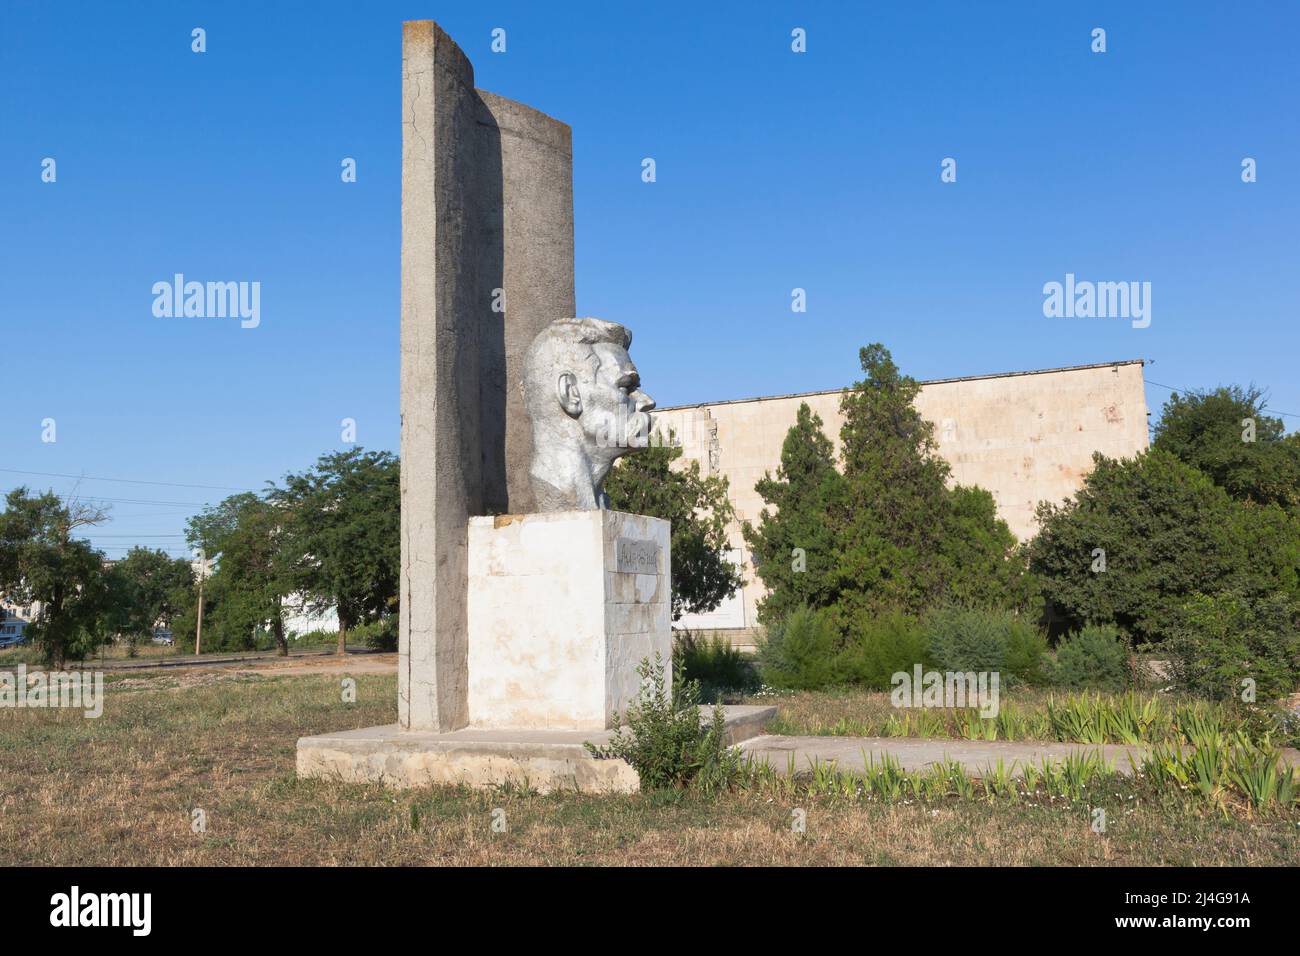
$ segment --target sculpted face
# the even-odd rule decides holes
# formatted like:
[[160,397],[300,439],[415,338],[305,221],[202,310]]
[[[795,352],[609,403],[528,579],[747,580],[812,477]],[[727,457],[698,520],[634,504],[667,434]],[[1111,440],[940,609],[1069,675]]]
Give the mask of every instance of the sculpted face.
[[624,326],[592,318],[556,319],[535,338],[527,354],[523,388],[533,430],[533,454],[529,473],[538,511],[579,510],[609,506],[602,484],[616,458],[650,444],[652,399],[641,389],[639,374],[627,351],[632,336]]
[[648,412],[656,406],[653,399],[641,390],[639,374],[626,349],[614,343],[596,343],[585,363],[586,368],[561,374],[559,384],[560,401],[567,414],[579,421],[588,455],[611,461],[633,449],[646,447],[649,442],[651,418]]

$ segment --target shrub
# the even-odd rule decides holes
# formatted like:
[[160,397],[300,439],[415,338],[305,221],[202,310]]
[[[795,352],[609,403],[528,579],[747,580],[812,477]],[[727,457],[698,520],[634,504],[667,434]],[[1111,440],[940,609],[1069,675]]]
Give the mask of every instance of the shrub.
[[1022,682],[1030,684],[1046,683],[1046,666],[1049,662],[1047,637],[1040,628],[1023,616],[1007,612],[998,612],[1006,623],[1007,650],[1004,665],[1004,673],[1010,674],[1014,682]]
[[1164,643],[1170,655],[1175,683],[1181,688],[1214,699],[1240,698],[1247,679],[1253,680],[1259,701],[1285,696],[1295,689],[1300,678],[1300,604],[1282,594],[1259,600],[1250,600],[1239,592],[1210,595],[1198,594],[1182,605],[1172,619],[1170,638]]
[[383,651],[396,651],[398,644],[398,615],[389,613],[375,620],[355,626],[348,634],[348,642],[363,642],[369,647]]
[[676,677],[682,682],[695,681],[700,685],[702,698],[712,701],[721,691],[745,691],[756,689],[757,680],[753,663],[724,637],[716,635],[699,636],[687,630],[681,630],[674,643],[673,656]]
[[1129,649],[1121,631],[1113,626],[1085,626],[1078,633],[1072,633],[1059,644],[1051,673],[1051,683],[1071,689],[1090,688],[1109,690],[1123,690],[1130,681],[1128,654]]
[[759,669],[764,682],[775,687],[797,689],[817,689],[835,682],[837,677],[835,665],[838,635],[827,612],[803,607],[796,610],[768,630],[759,645]]
[[890,688],[892,675],[899,672],[911,672],[915,664],[925,665],[928,658],[926,633],[918,619],[902,612],[891,612],[879,615],[861,615],[848,645],[841,653],[836,662],[837,675],[847,682],[860,683],[874,689],[885,690]]
[[932,667],[942,671],[965,672],[1000,672],[1003,687],[1017,682],[1036,683],[1043,681],[1043,663],[1047,648],[1046,638],[1037,627],[1021,616],[1005,611],[945,607],[932,612],[924,621]]
[[[290,646],[311,647],[325,646],[330,647],[336,646],[338,637],[337,631],[328,631],[321,629],[316,629],[299,634],[291,635],[289,639]],[[205,647],[207,643],[205,639]]]
[[642,681],[639,697],[622,716],[614,714],[617,729],[606,746],[598,747],[589,742],[584,745],[598,759],[624,759],[637,771],[643,790],[688,786],[708,792],[727,786],[739,770],[740,752],[727,745],[724,714],[720,707],[715,707],[710,723],[702,724],[699,705],[699,685],[693,681],[679,681],[676,693],[671,700],[662,659],[657,653],[654,662],[644,658],[636,670]]

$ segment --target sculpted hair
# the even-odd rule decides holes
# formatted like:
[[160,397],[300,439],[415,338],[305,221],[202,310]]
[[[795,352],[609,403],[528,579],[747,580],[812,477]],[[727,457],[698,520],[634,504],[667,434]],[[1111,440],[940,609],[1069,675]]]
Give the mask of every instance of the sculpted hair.
[[630,330],[617,323],[589,317],[585,318],[562,318],[553,321],[536,336],[529,348],[526,356],[523,385],[525,401],[530,410],[547,407],[545,403],[554,401],[557,374],[566,371],[579,373],[585,368],[593,371],[594,356],[592,346],[603,343],[614,344],[628,350],[632,339]]

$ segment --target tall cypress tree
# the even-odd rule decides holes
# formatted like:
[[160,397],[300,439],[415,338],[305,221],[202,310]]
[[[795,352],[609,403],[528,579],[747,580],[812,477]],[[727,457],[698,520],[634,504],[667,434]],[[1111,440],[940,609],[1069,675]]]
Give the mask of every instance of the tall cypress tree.
[[954,502],[946,485],[951,469],[938,454],[932,426],[913,405],[921,386],[913,378],[901,374],[884,345],[872,344],[860,350],[860,364],[865,377],[842,396],[841,456],[847,490],[848,511],[838,572],[844,587],[846,613],[891,608],[920,611],[939,600],[945,587],[941,556]]
[[777,510],[762,509],[757,527],[746,521],[743,531],[757,572],[770,592],[759,604],[759,620],[771,625],[802,605],[814,608],[833,606],[837,597],[836,571],[839,549],[836,531],[844,505],[844,480],[835,467],[833,444],[823,431],[823,421],[803,402],[798,409],[796,421],[783,442],[780,464],[775,478],[767,471],[754,488],[766,503]]
[[[765,475],[755,488],[776,513],[763,509],[757,529],[747,525],[745,533],[761,578],[771,592],[759,606],[760,621],[770,626],[800,606],[829,609],[833,623],[846,635],[853,632],[864,616],[897,609],[917,614],[946,601],[972,605],[1026,608],[1036,604],[1025,570],[1026,562],[1005,522],[998,518],[991,494],[979,488],[947,486],[951,468],[938,454],[932,426],[914,406],[920,383],[900,373],[887,349],[876,343],[859,351],[864,378],[841,396],[840,469],[819,418],[804,404],[785,441],[777,477]],[[802,571],[796,559],[802,553],[807,559]]]

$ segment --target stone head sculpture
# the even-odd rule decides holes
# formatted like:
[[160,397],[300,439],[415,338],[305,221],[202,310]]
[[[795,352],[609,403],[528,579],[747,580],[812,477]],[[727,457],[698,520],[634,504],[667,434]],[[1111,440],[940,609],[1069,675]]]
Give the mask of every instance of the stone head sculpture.
[[622,325],[593,318],[561,318],[553,321],[535,337],[526,354],[523,384],[524,401],[531,420],[533,445],[529,474],[537,511],[591,510],[609,507],[602,483],[617,458],[650,444],[652,399],[641,390],[638,372],[628,353],[632,333]]

